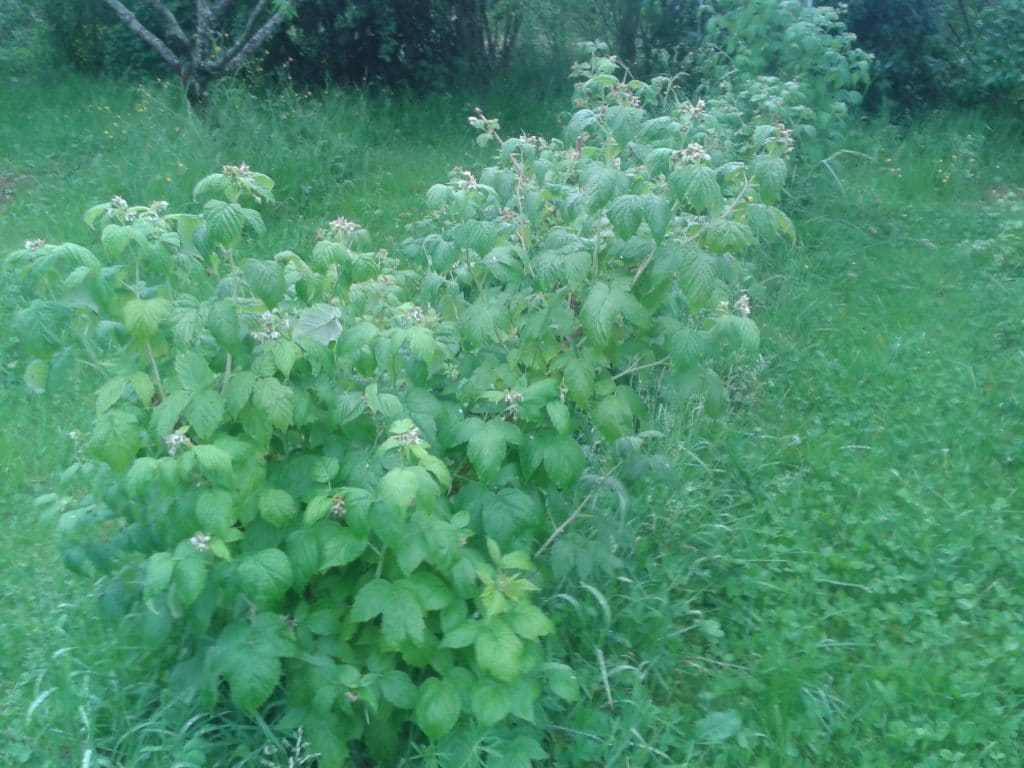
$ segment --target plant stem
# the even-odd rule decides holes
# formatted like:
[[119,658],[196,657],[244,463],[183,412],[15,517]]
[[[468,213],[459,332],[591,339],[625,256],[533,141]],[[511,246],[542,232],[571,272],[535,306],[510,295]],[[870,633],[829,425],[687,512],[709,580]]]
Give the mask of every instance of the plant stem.
[[584,510],[594,496],[594,492],[591,490],[580,504],[566,520],[556,528],[548,538],[534,554],[534,558],[540,557],[556,540],[573,522],[581,516]]

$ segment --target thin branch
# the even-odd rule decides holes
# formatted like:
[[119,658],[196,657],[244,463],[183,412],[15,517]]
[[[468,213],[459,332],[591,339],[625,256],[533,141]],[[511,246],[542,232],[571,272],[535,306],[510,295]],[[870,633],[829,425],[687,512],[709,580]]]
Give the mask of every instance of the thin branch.
[[177,71],[181,69],[181,60],[162,40],[142,24],[131,10],[126,7],[118,0],[104,0],[108,6],[112,9],[121,21],[138,36],[149,45],[154,48],[164,61]]
[[190,42],[181,27],[173,13],[162,0],[147,0],[148,4],[162,17],[165,28],[169,36],[174,38],[183,45],[185,50],[190,49]]
[[594,496],[594,491],[591,491],[569,517],[553,531],[549,537],[534,554],[534,559],[539,558],[576,519],[580,517],[586,507]]
[[267,0],[259,0],[248,18],[244,30],[236,42],[218,61],[211,64],[209,70],[212,74],[217,75],[234,72],[248,60],[259,46],[268,38],[287,17],[286,13],[282,11],[275,13],[256,31],[259,18],[267,6]]
[[193,63],[196,70],[202,69],[209,56],[211,41],[212,12],[207,0],[196,0],[196,25],[195,44],[193,58]]

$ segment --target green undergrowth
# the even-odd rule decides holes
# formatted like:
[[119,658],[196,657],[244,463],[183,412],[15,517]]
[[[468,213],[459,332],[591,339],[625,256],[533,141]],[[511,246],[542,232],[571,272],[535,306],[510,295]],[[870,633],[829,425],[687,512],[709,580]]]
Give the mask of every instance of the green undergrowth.
[[[768,287],[751,309],[762,331],[762,360],[724,374],[733,398],[728,417],[709,423],[657,411],[651,425],[667,434],[650,464],[647,496],[608,493],[603,507],[565,532],[592,555],[545,595],[542,605],[560,627],[552,649],[575,666],[584,693],[548,737],[552,766],[1010,766],[1022,764],[1024,679],[1018,662],[1024,624],[1021,576],[1024,334],[1017,196],[1024,181],[1019,135],[1009,124],[935,116],[901,129],[873,123],[855,131],[827,161],[799,171],[789,202],[801,242],[761,253],[755,270]],[[183,193],[196,176],[223,163],[251,162],[277,179],[279,207],[267,212],[268,229],[292,247],[314,241],[316,223],[343,213],[395,244],[427,188],[455,164],[480,164],[463,121],[473,105],[454,96],[424,105],[398,98],[284,96],[288,108],[265,107],[234,91],[219,93],[200,122],[161,87],[97,91],[73,80],[46,92],[30,84],[10,89],[13,119],[0,122],[0,253],[18,247],[25,238],[82,239],[77,212],[116,193],[137,201]],[[26,395],[2,337],[0,475],[2,610],[6,653],[0,664],[0,765],[303,765],[302,746],[273,734],[260,719],[198,712],[166,696],[139,653],[93,618],[88,585],[64,572],[54,545],[55,507],[34,503],[75,450],[70,434],[92,382],[72,382],[52,400]],[[519,118],[530,132],[551,133],[554,125],[539,111]],[[516,117],[501,115],[508,134],[517,131]]]
[[763,330],[763,366],[734,377],[734,414],[714,428],[677,432],[674,486],[642,507],[623,552],[624,570],[571,591],[563,600],[587,630],[573,637],[577,666],[588,670],[592,699],[577,711],[571,750],[588,750],[590,764],[734,766],[989,766],[1022,764],[1020,703],[1024,685],[1019,666],[1024,600],[1021,596],[1021,453],[1024,448],[1020,277],[982,243],[1020,227],[1001,200],[1024,178],[1020,162],[1009,150],[1020,138],[1008,124],[935,117],[903,129],[869,126],[846,139],[849,151],[804,174],[796,222],[803,241],[794,251],[765,255],[761,273],[773,275],[768,299],[752,313]]

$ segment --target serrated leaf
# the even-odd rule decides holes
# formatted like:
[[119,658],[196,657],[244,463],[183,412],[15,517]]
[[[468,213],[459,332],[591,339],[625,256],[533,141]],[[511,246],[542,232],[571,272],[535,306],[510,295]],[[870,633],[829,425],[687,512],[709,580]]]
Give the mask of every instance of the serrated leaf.
[[592,130],[597,125],[598,121],[597,115],[593,110],[587,109],[578,110],[571,118],[566,128],[566,136],[571,142],[584,133]]
[[587,209],[592,212],[596,211],[610,202],[617,194],[623,177],[619,171],[599,163],[591,163],[581,172],[583,201]]
[[243,265],[243,274],[247,283],[257,297],[268,307],[273,308],[280,302],[284,295],[286,288],[286,284],[282,265],[273,261],[253,260],[249,259]]
[[693,313],[705,308],[714,293],[716,283],[715,270],[715,261],[711,255],[700,249],[691,249],[686,255],[686,259],[680,273],[681,283],[680,287],[685,295]]
[[341,335],[343,330],[340,320],[342,314],[339,308],[329,304],[318,303],[303,310],[299,315],[293,327],[292,338],[297,341],[306,339],[320,345],[325,346],[337,340]]
[[420,487],[423,470],[417,467],[400,467],[388,471],[381,480],[378,486],[378,495],[381,500],[398,510],[406,510],[413,504]]
[[435,677],[430,677],[421,684],[417,693],[414,717],[416,724],[432,741],[436,741],[453,729],[461,713],[461,698],[458,688],[451,682]]
[[274,602],[286,593],[293,583],[293,572],[287,555],[279,549],[268,548],[247,556],[238,566],[238,573],[243,589],[251,598],[260,603]]
[[155,392],[155,388],[152,380],[149,374],[141,371],[137,371],[129,376],[129,382],[137,397],[140,404],[145,408],[149,408],[152,402]]
[[631,139],[635,136],[644,121],[645,114],[642,110],[635,107],[617,106],[608,107],[604,116],[605,124],[609,127],[616,142],[621,146],[626,146]]
[[585,464],[585,456],[582,449],[575,439],[569,433],[555,435],[550,435],[543,438],[542,455],[542,461],[544,469],[548,476],[555,485],[564,490],[570,490],[579,480],[582,475]]
[[486,220],[473,219],[464,223],[461,234],[464,241],[464,246],[476,252],[479,256],[483,256],[493,249],[497,240],[497,229],[494,223]]
[[548,688],[558,697],[569,703],[574,703],[580,699],[580,688],[577,676],[574,670],[566,665],[553,662],[545,665],[545,675]]
[[530,640],[535,640],[545,635],[553,633],[555,629],[553,622],[537,606],[527,603],[519,603],[508,615],[508,621],[512,628],[520,637]]
[[125,472],[133,462],[141,444],[140,431],[136,415],[127,411],[113,410],[98,416],[88,445],[89,453],[96,458],[107,463],[117,472]]
[[417,688],[408,675],[404,671],[395,669],[383,674],[380,680],[381,692],[385,700],[400,709],[411,710],[415,707],[416,701]]
[[508,318],[507,309],[499,302],[485,297],[481,297],[464,309],[459,320],[459,328],[465,341],[471,347],[479,347],[489,342],[497,339],[499,329],[508,326]]
[[361,535],[348,527],[332,526],[323,531],[320,537],[320,571],[323,572],[332,568],[345,566],[354,561],[361,556],[368,546],[368,541],[365,535]]
[[171,314],[171,304],[167,299],[159,298],[149,299],[134,299],[126,302],[123,308],[123,316],[126,329],[133,335],[142,339],[148,339],[155,335],[161,323]]
[[183,387],[188,390],[196,392],[209,388],[214,380],[214,375],[205,358],[197,352],[188,351],[177,355],[174,364],[176,372]]
[[733,315],[722,315],[716,318],[712,332],[712,336],[729,346],[733,347],[746,354],[753,354],[758,351],[760,342],[760,332],[758,326],[750,318]]
[[231,665],[225,674],[228,684],[232,703],[242,711],[251,714],[256,712],[271,696],[279,683],[281,675],[281,663],[279,658],[273,655],[248,653],[244,658],[244,664],[240,661]]
[[591,418],[594,425],[606,440],[611,441],[634,433],[635,415],[628,399],[617,391],[600,401],[594,409]]
[[287,339],[278,339],[266,342],[265,347],[269,352],[270,356],[273,361],[276,368],[285,379],[289,376],[294,365],[302,356],[302,350],[299,345],[292,341]]
[[196,601],[205,586],[207,577],[206,564],[196,551],[178,560],[175,566],[173,579],[175,595],[183,608],[188,608]]
[[787,168],[784,158],[767,155],[759,155],[751,162],[751,170],[758,183],[758,188],[762,199],[767,202],[775,202],[779,200],[787,178]]
[[212,303],[209,308],[207,315],[207,327],[214,339],[223,347],[230,350],[235,348],[242,341],[242,334],[236,307],[233,303],[226,300],[220,300]]
[[224,400],[218,392],[211,390],[206,390],[193,396],[184,412],[184,417],[194,430],[194,434],[203,440],[209,439],[223,422],[225,411]]
[[293,392],[290,388],[273,377],[258,379],[253,386],[252,399],[253,405],[261,411],[273,427],[279,430],[284,430],[292,423],[293,415]]
[[467,447],[467,455],[481,480],[488,482],[495,477],[503,464],[507,453],[509,431],[503,427],[504,422],[493,420],[484,423],[482,427],[469,439]]
[[670,202],[657,195],[649,194],[643,197],[643,210],[644,218],[647,222],[654,240],[659,244],[663,241],[671,222],[672,211]]
[[473,620],[468,620],[446,632],[440,644],[442,648],[461,648],[470,646],[475,642],[480,633],[480,623]]
[[473,692],[471,700],[471,710],[473,715],[481,725],[488,727],[494,725],[507,717],[510,704],[507,690],[505,685],[487,680],[481,680]]
[[716,171],[710,167],[698,165],[685,165],[672,172],[669,176],[669,184],[678,201],[683,204],[687,204],[698,213],[705,213],[712,216],[717,215],[724,207],[724,202]]
[[546,404],[545,409],[552,424],[556,431],[563,435],[568,434],[571,430],[571,414],[569,408],[561,401],[556,400]]
[[167,552],[157,552],[150,556],[147,562],[143,590],[143,594],[147,600],[152,600],[159,596],[167,589],[170,584],[175,564],[173,557]]
[[317,534],[312,530],[305,528],[300,528],[291,532],[288,536],[285,543],[285,550],[292,567],[295,589],[301,591],[307,586],[315,574],[321,570],[320,555],[320,548]]
[[237,515],[234,508],[232,493],[222,490],[205,490],[199,494],[196,504],[196,515],[202,530],[206,532],[221,535],[237,522]]
[[258,500],[258,508],[260,516],[274,527],[281,528],[289,524],[297,514],[297,505],[292,496],[282,489],[266,489],[260,493]]
[[216,482],[230,476],[232,467],[232,460],[230,454],[215,445],[194,445],[192,450],[196,457],[202,470],[207,477]]
[[392,587],[389,581],[379,578],[368,582],[357,592],[350,615],[352,620],[358,622],[366,622],[382,614],[388,601],[392,598]]
[[97,414],[105,413],[121,399],[127,382],[124,377],[114,377],[103,384],[96,393],[96,410]]
[[724,254],[729,252],[738,253],[743,251],[753,243],[754,239],[753,233],[747,225],[731,219],[713,221],[701,234],[701,244],[716,254]]
[[225,404],[229,413],[235,418],[250,400],[257,378],[251,371],[239,371],[231,376],[224,393]]
[[620,196],[612,200],[607,209],[607,216],[616,234],[620,239],[627,240],[635,234],[643,219],[646,206],[644,199],[636,195],[629,194]]
[[523,673],[523,655],[524,647],[522,641],[511,628],[501,621],[493,621],[483,627],[474,644],[475,658],[481,669],[501,681],[512,681]]
[[221,200],[210,200],[203,207],[203,217],[206,224],[208,241],[210,245],[220,245],[226,247],[233,247],[239,239],[246,222],[246,218],[242,206],[233,202],[229,203]]

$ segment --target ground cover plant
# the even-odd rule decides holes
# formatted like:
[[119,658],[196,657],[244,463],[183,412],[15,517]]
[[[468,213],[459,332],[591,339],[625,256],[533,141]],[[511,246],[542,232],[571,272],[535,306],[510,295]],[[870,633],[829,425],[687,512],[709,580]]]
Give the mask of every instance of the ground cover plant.
[[[698,303],[711,331],[751,313],[762,337],[762,361],[731,367],[729,357],[699,378],[702,408],[692,411],[693,382],[664,375],[663,357],[686,351],[681,343],[647,357],[611,347],[641,322],[628,305],[609,326],[582,295],[577,346],[636,392],[647,433],[615,441],[624,419],[597,420],[585,456],[592,506],[562,506],[564,527],[542,556],[563,545],[532,598],[555,626],[543,636],[545,653],[572,668],[547,667],[537,721],[485,741],[493,765],[512,758],[556,765],[1010,765],[1019,762],[1019,564],[1020,339],[1016,193],[1022,169],[1010,150],[1021,137],[1005,124],[936,119],[907,129],[869,126],[845,139],[846,152],[800,168],[785,206],[795,214],[799,243],[778,237],[748,252],[748,264],[721,257],[721,274],[744,282]],[[4,595],[19,650],[2,671],[19,681],[3,704],[10,721],[7,755],[15,764],[144,764],[155,754],[185,765],[314,764],[310,733],[274,733],[263,719],[174,699],[158,674],[160,653],[126,628],[111,634],[81,603],[86,584],[62,577],[52,545],[61,499],[50,496],[58,468],[120,458],[96,440],[88,391],[101,382],[84,368],[79,385],[56,377],[57,412],[21,387],[45,388],[41,366],[15,361],[7,339],[3,407],[17,430],[4,432],[11,534],[4,543],[16,586],[52,610],[31,611],[14,589]],[[617,138],[636,131],[633,96],[660,104],[661,93],[623,89],[598,60],[590,67],[565,147],[519,138],[491,120],[491,109],[472,115],[485,145],[508,147],[486,171],[461,170],[428,192],[431,213],[388,247],[412,265],[426,262],[442,312],[417,320],[429,301],[396,305],[386,335],[413,354],[387,375],[414,376],[429,362],[412,347],[419,322],[431,323],[436,338],[471,345],[484,376],[496,376],[512,342],[494,329],[469,323],[475,302],[517,304],[515,263],[478,244],[506,231],[529,254],[530,196],[540,163],[569,152],[630,177],[637,203],[585,202],[578,234],[614,244],[613,260],[596,265],[610,289],[645,262],[619,244],[657,235],[653,198],[668,194],[676,216],[661,239],[707,226],[686,217],[722,204],[691,184],[706,160],[686,143],[660,190],[645,173],[660,157],[624,154]],[[363,233],[329,210],[288,209],[285,192],[333,182],[314,173],[323,153],[301,171],[283,130],[261,147],[278,152],[276,207],[265,208],[266,237],[219,253],[271,257],[296,243],[292,232],[275,239],[274,228],[300,215],[307,229],[303,253],[344,256],[341,284],[381,267]],[[49,162],[40,148],[34,173],[10,159],[13,195],[2,221],[16,267],[32,270],[31,253],[53,254],[53,246],[23,243],[53,231],[51,242],[88,239],[75,217],[99,196],[86,189],[64,222],[50,214]],[[251,352],[217,352],[210,341],[198,345],[220,385],[248,367],[286,385],[313,372],[275,352],[290,300],[323,297],[325,274],[286,255],[278,262],[302,273],[267,325],[253,305]],[[96,221],[117,226],[93,248],[113,263],[133,252],[116,241],[122,229],[211,223],[231,207],[233,184],[266,196],[264,179],[235,164],[204,184],[223,204],[166,219],[189,205],[191,182],[165,213],[114,201],[95,210]],[[510,424],[557,441],[563,404],[580,421],[579,390],[553,393],[538,407],[514,386],[456,390],[459,405],[486,424]],[[187,419],[209,374],[158,329],[135,337],[144,365],[116,371],[100,411],[147,410],[132,380],[167,343],[166,398],[190,388]],[[474,432],[448,450],[459,457],[468,507],[482,482],[509,482],[510,471],[493,465],[496,453],[530,468],[520,437],[506,438],[499,452]],[[359,434],[412,463],[426,461],[416,448],[445,444],[363,415]],[[177,124],[128,109],[112,147],[138,141],[139,157]],[[732,123],[715,130],[688,122],[712,156],[733,157],[759,134]],[[127,304],[159,300],[164,289],[147,260],[115,289]],[[354,327],[353,320],[314,302],[291,318],[315,337]],[[574,476],[544,450],[529,477],[551,502]],[[175,555],[169,602],[149,595],[172,610],[189,594],[190,547]],[[242,262],[241,276],[210,297],[214,305],[248,281],[272,298],[279,284]],[[199,426],[183,433],[175,422],[177,456],[151,438],[156,461],[198,455]],[[227,116],[258,128],[262,114],[238,94],[226,93]],[[542,216],[565,227],[577,202],[557,188]],[[467,521],[496,541],[516,536],[480,506]],[[544,276],[537,260],[537,279],[573,307],[572,275]],[[449,752],[479,743],[472,723],[463,722],[443,748]],[[532,372],[565,353],[554,345],[514,363]],[[212,167],[230,164],[242,144],[227,130]],[[543,172],[559,187],[588,184],[554,162]],[[151,199],[168,183],[157,168],[132,199]],[[360,204],[373,217],[392,192],[371,187]],[[467,712],[503,714],[500,699],[460,704]],[[86,647],[100,637],[105,652],[139,673],[130,676]],[[752,215],[741,184],[722,209]],[[268,442],[271,464],[296,435],[282,434]],[[486,153],[452,158],[466,169],[485,164]],[[99,603],[117,609],[120,599],[104,581]],[[453,152],[471,139],[451,124]],[[315,115],[299,96],[288,116]],[[785,133],[762,134],[784,155]],[[727,414],[718,422],[696,417],[703,408]],[[6,126],[18,142],[47,141]],[[352,370],[366,377],[375,348]],[[313,206],[326,187],[316,186],[300,206]],[[379,385],[367,406],[386,409]],[[154,497],[149,508],[190,503]],[[78,422],[61,417],[86,402]],[[80,604],[57,607],[49,592]],[[102,503],[135,514],[114,496]],[[182,121],[208,141],[208,128]],[[411,763],[435,759],[424,747]],[[548,543],[533,533],[534,552]]]

